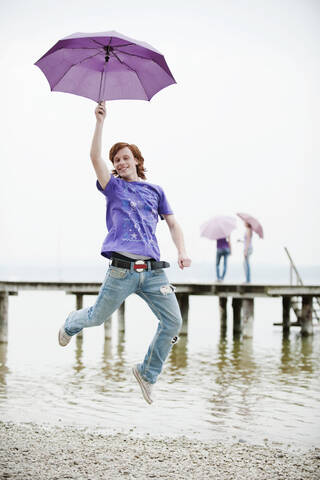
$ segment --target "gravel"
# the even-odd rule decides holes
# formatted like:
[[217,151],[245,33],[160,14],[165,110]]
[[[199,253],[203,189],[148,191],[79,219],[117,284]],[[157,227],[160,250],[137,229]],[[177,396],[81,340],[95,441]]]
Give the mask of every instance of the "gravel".
[[295,453],[264,445],[250,445],[242,441],[234,444],[226,444],[219,442],[200,442],[185,437],[167,438],[154,438],[149,435],[142,437],[130,436],[123,433],[108,435],[74,427],[46,426],[28,424],[0,423],[0,479],[26,480],[29,478],[43,480],[77,479],[81,480],[156,479],[203,480],[207,479],[218,480],[284,480],[288,479],[297,480],[320,479],[320,448],[314,448],[304,452]]

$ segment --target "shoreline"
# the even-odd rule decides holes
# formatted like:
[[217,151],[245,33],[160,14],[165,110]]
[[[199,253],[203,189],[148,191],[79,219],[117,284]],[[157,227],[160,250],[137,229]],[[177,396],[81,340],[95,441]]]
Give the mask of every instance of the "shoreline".
[[91,432],[83,428],[67,426],[48,426],[26,423],[0,422],[0,479],[26,480],[28,478],[43,480],[57,480],[64,479],[93,480],[106,479],[110,480],[159,478],[180,480],[203,479],[226,480],[237,479],[272,480],[276,479],[289,480],[318,480],[320,476],[320,448],[313,448],[303,452],[290,452],[274,447],[237,442],[232,444],[215,441],[202,441],[190,439],[184,436],[157,438],[147,435],[141,437],[120,433],[103,433]]

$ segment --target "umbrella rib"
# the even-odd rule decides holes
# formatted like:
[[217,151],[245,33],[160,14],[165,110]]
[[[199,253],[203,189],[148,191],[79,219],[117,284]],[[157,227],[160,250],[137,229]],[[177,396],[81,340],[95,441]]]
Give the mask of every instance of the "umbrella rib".
[[53,86],[53,88],[60,82],[73,67],[80,64],[81,63],[102,53],[100,52],[99,52],[95,54],[90,56],[83,59],[77,63],[71,65],[64,73],[59,79]]
[[92,41],[96,43],[102,47],[103,47],[105,46],[97,41],[98,40],[92,39]]
[[78,50],[76,49],[81,50],[87,49],[90,50],[95,50],[95,48],[93,47],[69,47],[61,46],[54,51],[47,55],[48,52],[42,57],[38,61],[42,60],[45,57],[51,56],[52,55],[59,51],[66,49],[67,50],[71,49]]
[[131,56],[139,58],[146,60],[153,61],[151,62],[158,63],[153,60],[153,59],[145,57],[141,55],[131,53],[122,51],[120,50],[118,50],[118,47],[113,47],[116,48],[119,52],[129,56]]
[[[65,49],[68,50],[87,50],[85,49],[92,50],[97,50],[97,47],[61,47],[61,48],[56,50],[56,51]],[[102,47],[104,46],[102,45],[101,45]],[[54,51],[53,53],[55,53]]]
[[148,99],[148,97],[147,93],[145,89],[142,83],[137,72],[125,62],[120,59],[116,54],[114,51],[111,52],[121,64],[123,64],[136,74],[137,77],[141,86],[145,93]]
[[135,45],[135,44],[131,42],[132,43],[128,43],[120,45],[114,46],[113,48],[125,47],[128,46]]
[[144,57],[145,56],[130,53],[121,51],[122,50],[117,50],[121,53],[125,55],[132,56],[138,58],[139,58],[152,62],[157,65],[165,72],[165,70],[154,60],[150,58]]
[[[134,45],[134,43],[130,42],[132,43],[128,43],[120,45],[119,45],[116,47],[113,48],[124,47]],[[103,47],[106,45],[103,44],[98,42],[97,40],[93,39],[92,40],[92,41]],[[111,42],[113,38],[117,38],[112,36],[110,37],[109,38],[108,46],[110,46]]]

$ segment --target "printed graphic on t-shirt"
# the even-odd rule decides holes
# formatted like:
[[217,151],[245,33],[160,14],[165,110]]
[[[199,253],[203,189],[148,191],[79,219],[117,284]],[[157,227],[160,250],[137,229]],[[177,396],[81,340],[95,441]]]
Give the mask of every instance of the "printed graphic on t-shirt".
[[154,240],[151,235],[151,232],[154,232],[158,221],[158,213],[157,209],[158,199],[158,195],[154,192],[151,193],[145,190],[143,192],[140,186],[139,192],[126,188],[125,197],[121,199],[122,210],[126,212],[127,216],[121,223],[117,232],[117,234],[122,241],[129,242],[142,242],[146,244],[154,243]]

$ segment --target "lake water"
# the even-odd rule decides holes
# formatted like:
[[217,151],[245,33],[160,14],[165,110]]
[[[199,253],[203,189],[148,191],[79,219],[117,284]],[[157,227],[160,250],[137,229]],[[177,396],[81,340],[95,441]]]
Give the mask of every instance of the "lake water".
[[[290,336],[284,340],[281,328],[273,326],[273,322],[281,320],[281,299],[255,299],[255,312],[254,335],[252,339],[233,338],[230,299],[228,305],[228,328],[225,336],[220,331],[218,301],[216,297],[190,297],[189,332],[172,350],[164,370],[155,388],[156,402],[151,407],[145,403],[131,373],[132,365],[142,360],[156,327],[156,320],[140,298],[132,296],[127,300],[125,333],[118,333],[116,315],[113,316],[112,339],[105,341],[103,326],[85,330],[82,340],[75,337],[67,348],[61,348],[57,343],[57,332],[67,313],[74,309],[75,298],[59,292],[22,292],[16,297],[9,297],[9,340],[7,345],[0,344],[0,416],[2,420],[79,426],[109,432],[129,432],[136,435],[186,435],[194,438],[229,441],[245,441],[259,444],[268,442],[284,447],[303,449],[320,444],[320,333],[317,326],[313,337],[301,338],[298,329],[292,328]],[[90,305],[94,297],[84,297],[85,305]]]

